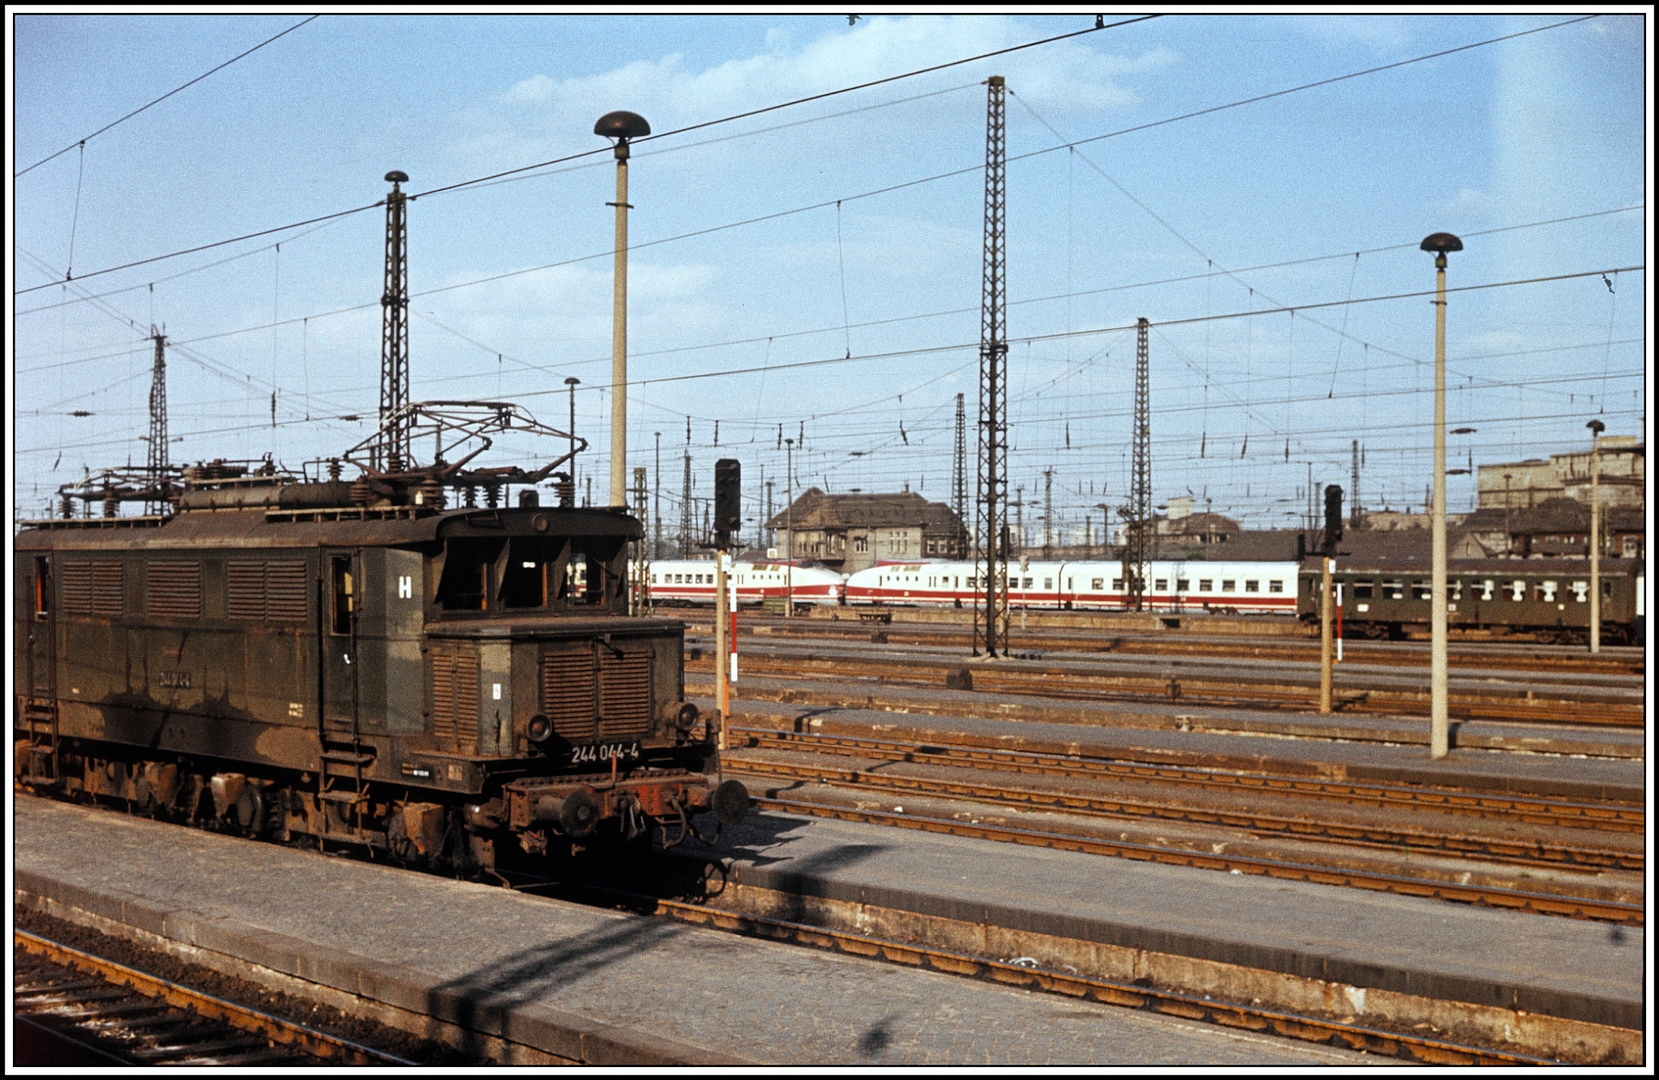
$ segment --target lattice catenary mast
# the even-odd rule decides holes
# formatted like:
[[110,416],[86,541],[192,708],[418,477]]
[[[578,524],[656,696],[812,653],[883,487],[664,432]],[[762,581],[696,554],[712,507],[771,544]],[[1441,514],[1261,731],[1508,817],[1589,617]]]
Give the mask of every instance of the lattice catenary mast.
[[164,486],[168,482],[169,464],[167,406],[165,366],[165,335],[152,325],[151,337],[155,344],[155,354],[152,384],[149,401],[150,417],[149,441],[147,459],[147,478],[151,496],[146,502],[145,515],[160,515],[169,512],[170,504],[163,496]]
[[966,431],[964,394],[959,392],[956,396],[956,435],[952,487],[952,505],[957,517],[957,534],[955,538],[955,558],[963,559],[970,556],[968,538],[967,509],[966,444]]
[[1005,367],[1007,351],[1005,257],[1006,184],[1005,79],[992,75],[987,81],[988,88],[982,293],[982,335],[980,354],[979,483],[977,517],[979,526],[974,653],[993,658],[1006,653],[1008,627],[1006,446],[1007,440]]
[[1148,320],[1143,317],[1137,320],[1136,391],[1132,469],[1132,490],[1128,561],[1131,565],[1127,586],[1133,607],[1137,610],[1142,609],[1150,558],[1151,534],[1153,530],[1151,484]]
[[386,200],[387,215],[383,298],[383,337],[379,416],[381,438],[371,458],[373,468],[397,473],[411,464],[409,422],[404,411],[410,400],[409,363],[406,197],[398,185],[409,180],[407,174],[394,169],[384,177],[394,185]]

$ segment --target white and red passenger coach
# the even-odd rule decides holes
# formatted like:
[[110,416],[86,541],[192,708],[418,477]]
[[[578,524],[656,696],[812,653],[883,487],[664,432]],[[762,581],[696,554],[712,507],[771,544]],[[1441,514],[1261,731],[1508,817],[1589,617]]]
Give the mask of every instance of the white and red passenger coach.
[[[768,560],[753,562],[739,561],[731,564],[738,604],[759,604],[768,599],[783,600],[792,595],[794,604],[841,604],[845,579],[841,574],[808,560]],[[651,563],[649,567],[651,596],[655,602],[677,602],[712,605],[715,601],[716,566],[714,560],[664,560]]]
[[[1297,610],[1298,563],[1290,562],[1155,561],[1149,564],[1143,603],[1152,610],[1295,615]],[[1009,564],[1008,592],[1012,607],[1070,609],[1121,609],[1131,603],[1122,562],[1028,562]],[[975,562],[925,561],[879,563],[849,576],[844,595],[849,605],[876,604],[972,607],[979,570]]]

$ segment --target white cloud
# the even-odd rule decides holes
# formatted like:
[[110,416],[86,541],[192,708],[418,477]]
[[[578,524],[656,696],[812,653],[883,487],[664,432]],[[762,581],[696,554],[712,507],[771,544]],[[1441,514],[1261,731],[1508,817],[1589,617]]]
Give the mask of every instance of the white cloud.
[[1366,44],[1376,53],[1390,52],[1403,48],[1412,41],[1405,16],[1345,15],[1305,16],[1287,18],[1284,24],[1311,39],[1333,45]]
[[[831,31],[797,48],[786,31],[768,32],[763,53],[696,70],[677,51],[653,60],[639,60],[597,75],[559,80],[542,73],[519,81],[496,96],[494,107],[467,117],[466,153],[493,154],[520,140],[536,142],[548,135],[566,145],[603,112],[622,107],[645,114],[657,131],[840,88],[1023,43],[1035,35],[1010,17],[906,17],[863,20],[856,29]],[[1122,109],[1141,99],[1122,79],[1159,70],[1178,62],[1175,53],[1160,47],[1129,56],[1103,52],[1082,41],[1068,41],[951,70],[933,78],[873,91],[887,96],[937,84],[939,79],[974,80],[992,70],[1004,74],[1015,91],[1034,103],[1074,113]],[[869,104],[869,94],[845,98],[846,103]]]

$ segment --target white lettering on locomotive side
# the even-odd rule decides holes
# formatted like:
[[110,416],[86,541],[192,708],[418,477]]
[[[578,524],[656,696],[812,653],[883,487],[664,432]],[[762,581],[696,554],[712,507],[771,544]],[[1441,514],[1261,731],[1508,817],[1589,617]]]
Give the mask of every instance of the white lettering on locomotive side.
[[502,692],[501,685],[498,681],[497,683],[492,683],[492,696],[493,700],[500,701],[502,697]]
[[290,718],[303,719],[305,712],[304,704],[299,702],[290,702],[288,708],[288,714]]
[[412,598],[412,575],[400,575],[398,579],[398,594],[399,598]]

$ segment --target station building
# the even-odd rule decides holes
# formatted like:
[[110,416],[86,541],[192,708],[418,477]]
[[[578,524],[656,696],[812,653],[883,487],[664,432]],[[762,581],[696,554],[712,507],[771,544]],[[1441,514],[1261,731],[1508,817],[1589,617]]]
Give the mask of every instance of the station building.
[[816,560],[837,571],[850,574],[886,559],[965,558],[968,538],[959,517],[949,505],[929,501],[914,492],[887,494],[852,493],[833,495],[811,486],[785,509],[768,520],[765,527],[775,531],[777,554]]

